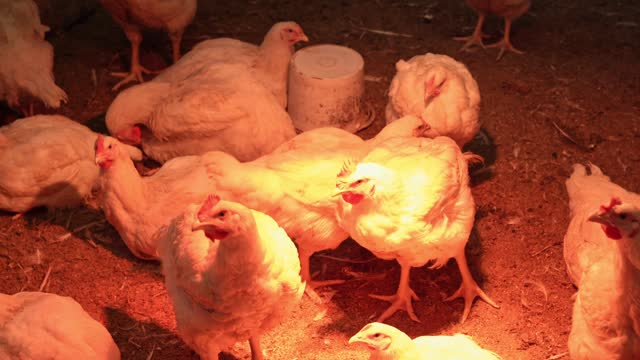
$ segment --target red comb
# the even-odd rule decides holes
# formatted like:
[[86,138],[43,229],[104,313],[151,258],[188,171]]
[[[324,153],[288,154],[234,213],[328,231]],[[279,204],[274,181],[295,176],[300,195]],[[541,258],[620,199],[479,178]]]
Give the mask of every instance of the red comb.
[[602,211],[610,211],[615,206],[623,204],[619,198],[612,197],[610,203],[608,206],[602,205],[601,208]]
[[96,143],[96,153],[101,153],[104,149],[104,139],[103,135],[98,135]]
[[199,211],[198,212],[198,218],[201,222],[205,216],[205,214],[209,211],[220,201],[220,197],[214,194],[210,194],[203,203]]

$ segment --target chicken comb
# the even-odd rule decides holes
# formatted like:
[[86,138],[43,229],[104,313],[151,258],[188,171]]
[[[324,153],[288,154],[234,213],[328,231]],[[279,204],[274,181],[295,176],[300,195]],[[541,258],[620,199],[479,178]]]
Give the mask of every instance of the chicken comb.
[[101,135],[98,135],[96,142],[96,154],[103,152],[104,148],[104,136],[100,134]]
[[197,214],[199,220],[202,221],[205,217],[207,212],[208,212],[220,201],[220,197],[219,196],[214,194],[210,194],[203,203]]
[[337,176],[340,177],[344,177],[349,175],[354,171],[356,166],[356,162],[352,159],[348,159],[344,161],[341,169]]
[[611,211],[613,208],[614,207],[618,205],[621,205],[622,203],[620,199],[615,197],[612,197],[609,205],[607,206],[603,205],[600,207],[602,211]]

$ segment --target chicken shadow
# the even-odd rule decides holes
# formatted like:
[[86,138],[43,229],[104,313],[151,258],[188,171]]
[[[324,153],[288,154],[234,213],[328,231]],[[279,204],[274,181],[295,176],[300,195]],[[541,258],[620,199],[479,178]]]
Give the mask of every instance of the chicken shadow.
[[463,147],[463,151],[468,151],[480,156],[484,159],[484,163],[478,164],[479,163],[469,165],[470,180],[472,186],[478,185],[490,179],[494,176],[494,165],[497,159],[497,150],[494,140],[486,129],[482,128],[472,140]]
[[[379,315],[387,309],[390,303],[369,297],[368,294],[392,295],[396,292],[400,275],[400,267],[396,261],[386,261],[378,258],[349,238],[337,249],[330,252],[333,257],[346,258],[349,262],[340,264],[330,259],[312,259],[312,271],[315,263],[321,260],[323,266],[330,270],[326,271],[327,277],[348,279],[344,284],[333,286],[335,293],[330,302],[338,308],[343,315],[334,316],[333,321],[321,327],[317,332],[324,334],[339,332],[349,337],[358,332],[365,324],[375,321]],[[462,281],[456,260],[452,259],[440,269],[428,269],[429,264],[419,268],[411,268],[411,287],[421,299],[413,302],[414,311],[422,323],[411,321],[405,311],[398,311],[384,322],[400,329],[412,337],[439,334],[447,327],[459,324],[465,303],[461,298],[446,302],[442,300],[457,291]],[[473,277],[482,289],[483,277],[479,272],[481,256],[480,236],[474,228],[466,247],[467,261]],[[473,321],[474,313],[480,311],[497,311],[476,297],[467,322]],[[358,274],[355,278],[349,279],[349,274]]]

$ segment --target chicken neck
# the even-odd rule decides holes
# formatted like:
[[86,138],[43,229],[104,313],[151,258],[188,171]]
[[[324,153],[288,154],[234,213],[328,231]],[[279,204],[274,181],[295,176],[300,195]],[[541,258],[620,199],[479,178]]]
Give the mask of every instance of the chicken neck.
[[392,302],[392,305],[375,321],[381,322],[393,315],[396,311],[401,310],[407,311],[408,315],[414,321],[421,322],[415,314],[412,305],[412,300],[419,300],[418,296],[415,293],[410,287],[410,274],[411,266],[409,265],[400,263],[401,269],[401,273],[398,290],[395,295],[388,296],[369,294],[370,297],[381,300]]
[[465,304],[462,317],[460,322],[464,323],[468,316],[474,299],[478,296],[483,300],[495,308],[499,308],[499,306],[491,299],[485,293],[478,285],[473,278],[468,266],[463,248],[460,254],[456,255],[455,258],[461,274],[462,280],[462,284],[455,293],[445,299],[446,302],[463,296]]

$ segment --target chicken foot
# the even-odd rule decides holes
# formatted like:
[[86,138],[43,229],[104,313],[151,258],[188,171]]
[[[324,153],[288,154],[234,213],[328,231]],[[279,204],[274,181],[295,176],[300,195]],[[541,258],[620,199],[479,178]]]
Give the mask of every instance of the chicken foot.
[[252,356],[251,357],[252,360],[263,360],[263,355],[259,337],[255,336],[253,336],[249,338],[249,343],[251,351]]
[[314,281],[311,279],[310,266],[310,258],[313,253],[306,252],[299,250],[299,255],[301,267],[301,276],[302,280],[306,282],[305,290],[305,294],[307,294],[313,302],[319,304],[324,303],[322,299],[315,290],[315,288],[334,285],[341,284],[345,282],[345,280],[334,280]]
[[494,308],[499,308],[499,306],[491,299],[486,294],[478,285],[473,278],[470,272],[466,259],[466,257],[463,250],[461,255],[455,257],[457,263],[462,277],[462,284],[455,293],[443,300],[446,301],[450,301],[460,297],[464,298],[465,303],[462,317],[460,323],[464,323],[468,316],[474,299],[478,296]]
[[173,31],[169,33],[170,41],[171,39],[172,49],[172,55],[173,61],[174,63],[178,61],[180,59],[181,55],[181,42],[184,31],[184,29],[178,29],[180,30]]
[[469,36],[459,37],[452,38],[457,41],[465,41],[465,44],[458,51],[463,51],[469,48],[474,45],[477,45],[483,48],[485,47],[482,39],[489,36],[482,33],[482,27],[486,15],[479,12],[479,17],[475,28],[473,33]]
[[130,72],[112,72],[111,75],[117,77],[124,77],[124,79],[117,83],[112,89],[112,91],[117,91],[122,86],[130,82],[137,81],[141,83],[145,81],[142,74],[149,74],[158,73],[147,69],[140,64],[139,57],[139,52],[140,44],[142,40],[142,36],[138,29],[126,29],[125,33],[131,44],[132,53],[131,58]]
[[496,60],[500,60],[506,50],[513,52],[517,54],[524,54],[524,51],[519,50],[514,47],[513,46],[510,41],[510,33],[511,29],[512,21],[511,19],[505,18],[505,29],[503,39],[496,43],[492,44],[486,46],[486,48],[500,48],[500,51],[496,59]]
[[411,266],[400,264],[401,268],[401,274],[398,289],[396,294],[388,296],[381,295],[369,294],[370,297],[381,300],[391,302],[392,304],[385,312],[378,317],[377,322],[382,322],[394,314],[397,310],[403,310],[407,312],[409,316],[413,321],[420,322],[413,309],[412,304],[412,300],[418,301],[419,297],[415,293],[410,287],[409,283]]

